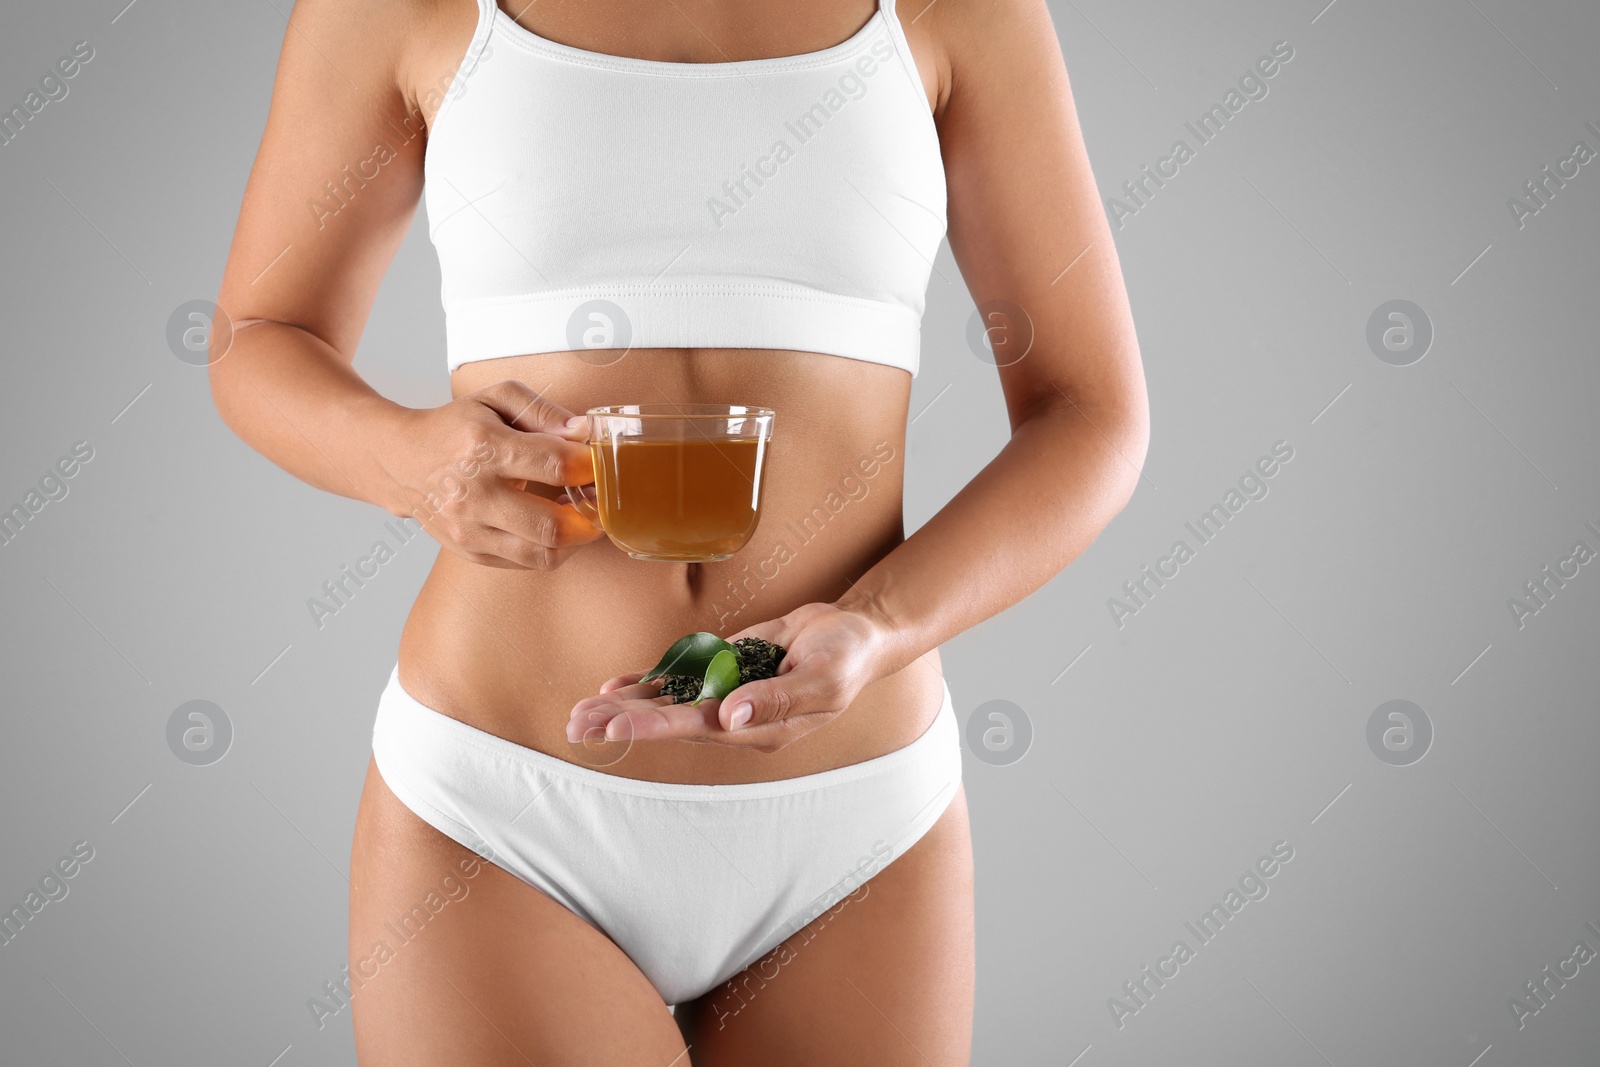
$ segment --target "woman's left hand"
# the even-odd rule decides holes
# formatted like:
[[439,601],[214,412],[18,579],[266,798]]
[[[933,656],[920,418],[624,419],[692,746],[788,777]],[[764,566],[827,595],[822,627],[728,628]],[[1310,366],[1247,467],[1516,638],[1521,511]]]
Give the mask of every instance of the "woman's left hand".
[[809,603],[778,619],[752,626],[727,639],[758,637],[787,649],[774,678],[745,683],[720,700],[704,700],[699,705],[677,704],[660,694],[661,679],[641,683],[644,671],[612,678],[601,686],[600,695],[582,700],[572,710],[567,730],[568,741],[578,743],[602,730],[607,741],[681,740],[713,743],[772,752],[822,726],[850,706],[860,691],[882,673],[887,629],[879,620],[830,604]]

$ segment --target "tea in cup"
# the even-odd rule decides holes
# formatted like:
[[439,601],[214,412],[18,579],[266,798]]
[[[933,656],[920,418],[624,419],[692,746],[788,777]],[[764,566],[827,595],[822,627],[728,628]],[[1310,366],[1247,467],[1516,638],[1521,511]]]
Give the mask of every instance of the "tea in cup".
[[672,562],[712,562],[728,559],[748,542],[759,521],[764,463],[771,439],[775,412],[767,408],[732,405],[686,404],[610,405],[588,409],[589,443],[595,476],[593,486],[565,488],[574,507],[607,534],[611,541],[635,559]]

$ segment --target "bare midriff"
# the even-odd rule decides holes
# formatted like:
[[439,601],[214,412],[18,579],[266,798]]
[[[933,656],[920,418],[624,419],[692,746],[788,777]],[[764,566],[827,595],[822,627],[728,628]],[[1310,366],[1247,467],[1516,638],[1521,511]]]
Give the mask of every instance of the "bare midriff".
[[[406,622],[399,649],[399,681],[411,696],[436,710],[514,743],[614,775],[665,782],[724,784],[784,779],[856,763],[902,748],[922,734],[940,707],[944,691],[937,650],[866,686],[847,710],[819,729],[773,753],[682,741],[570,744],[565,735],[571,708],[613,676],[650,669],[676,637],[703,630],[727,636],[811,602],[831,603],[903,539],[902,496],[910,375],[896,367],[819,354],[770,350],[670,349],[620,352],[535,354],[463,364],[451,375],[457,397],[505,380],[520,380],[576,414],[607,403],[696,403],[762,405],[776,412],[757,529],[746,546],[725,562],[686,564],[634,560],[605,538],[582,547],[552,572],[487,568],[441,550]],[[528,490],[553,498],[562,490],[530,482]]]

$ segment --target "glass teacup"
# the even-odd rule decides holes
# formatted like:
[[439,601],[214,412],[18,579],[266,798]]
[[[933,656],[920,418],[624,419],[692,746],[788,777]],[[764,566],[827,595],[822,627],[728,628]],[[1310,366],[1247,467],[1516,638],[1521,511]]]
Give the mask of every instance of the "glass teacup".
[[589,442],[595,475],[593,486],[565,487],[574,508],[606,532],[611,541],[635,559],[674,562],[713,562],[727,559],[746,544],[757,526],[761,505],[763,465],[772,435],[774,411],[767,408],[736,405],[666,404],[608,405],[589,409]]

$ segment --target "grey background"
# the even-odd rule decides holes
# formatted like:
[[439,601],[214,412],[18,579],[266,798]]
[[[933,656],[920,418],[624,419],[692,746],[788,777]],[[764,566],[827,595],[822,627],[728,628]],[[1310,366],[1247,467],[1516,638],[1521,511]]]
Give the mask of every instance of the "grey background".
[[[1600,1063],[1600,961],[1583,968],[1519,1033],[1507,1000],[1600,924],[1596,691],[1600,563],[1591,563],[1519,630],[1506,601],[1600,526],[1596,273],[1600,163],[1589,165],[1519,230],[1506,201],[1600,122],[1600,12],[1592,4],[1479,0],[1169,3],[1051,2],[1102,194],[1114,195],[1280,39],[1296,57],[1117,234],[1148,373],[1155,433],[1140,491],[1094,547],[1036,596],[945,647],[948,678],[963,718],[986,700],[1012,700],[1031,718],[1032,749],[1009,767],[966,761],[978,870],[977,1064],[1571,1065]],[[351,1064],[348,1011],[319,1033],[305,1003],[344,963],[348,846],[374,711],[404,617],[436,546],[414,541],[319,632],[304,602],[380,535],[385,514],[299,485],[227,433],[211,406],[203,371],[176,360],[164,340],[170,312],[214,293],[266,109],[288,3],[98,2],[8,6],[0,35],[0,104],[9,109],[79,39],[97,54],[0,157],[5,365],[0,414],[0,503],[9,508],[80,439],[96,456],[0,555],[5,600],[0,901],[7,910],[79,839],[95,856],[0,955],[0,1059],[9,1064]],[[922,524],[1003,445],[1007,423],[992,371],[965,346],[971,303],[946,249],[931,284],[908,456],[907,528]],[[419,216],[376,304],[357,366],[385,393],[414,406],[447,399],[437,275]],[[1119,1030],[1106,1002],[1159,957],[1277,840],[1296,853],[1254,901]],[[1105,605],[1281,439],[1295,458],[1120,630]],[[1420,304],[1436,329],[1431,352],[1408,368],[1382,363],[1365,344],[1368,315],[1392,298]],[[236,733],[225,759],[193,767],[167,749],[168,716],[196,698],[225,708]],[[1426,759],[1392,767],[1367,747],[1367,717],[1396,697],[1423,707],[1435,731]]]

